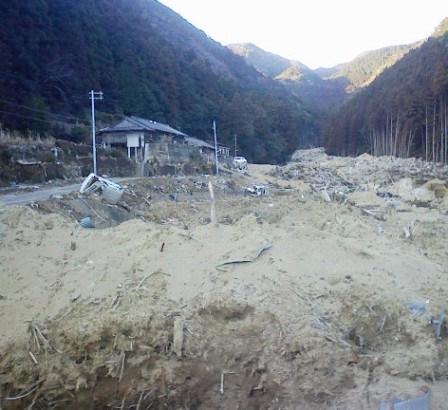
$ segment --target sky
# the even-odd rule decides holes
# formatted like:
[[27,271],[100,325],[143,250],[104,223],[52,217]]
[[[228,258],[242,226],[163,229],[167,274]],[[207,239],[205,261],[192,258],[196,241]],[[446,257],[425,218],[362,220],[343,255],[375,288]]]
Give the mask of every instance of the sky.
[[363,52],[393,45],[408,44],[427,38],[441,21],[448,16],[448,0],[306,0],[159,0],[209,36],[223,45],[234,43],[252,43],[264,50],[291,60],[297,60],[312,69],[320,67],[329,67],[350,61]]

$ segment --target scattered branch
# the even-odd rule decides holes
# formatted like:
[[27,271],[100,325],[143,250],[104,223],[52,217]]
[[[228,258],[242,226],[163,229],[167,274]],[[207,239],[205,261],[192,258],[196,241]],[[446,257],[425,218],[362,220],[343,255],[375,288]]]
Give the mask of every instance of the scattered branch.
[[9,396],[5,398],[5,400],[10,401],[19,400],[28,396],[35,391],[36,391],[41,381],[38,381],[29,387],[28,390],[24,391],[18,395],[16,396]]

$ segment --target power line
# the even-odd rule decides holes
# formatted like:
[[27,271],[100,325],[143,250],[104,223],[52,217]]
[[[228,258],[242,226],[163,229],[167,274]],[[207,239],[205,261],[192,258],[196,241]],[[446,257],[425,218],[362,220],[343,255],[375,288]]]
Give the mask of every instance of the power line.
[[49,120],[44,120],[40,118],[32,117],[23,115],[10,112],[6,111],[0,110],[0,113],[7,114],[5,115],[10,115],[22,118],[29,119],[40,122],[48,123],[51,121]]
[[[41,81],[34,81],[30,80],[24,76],[19,74],[15,74],[6,72],[0,72],[0,77],[18,79],[22,84],[27,84],[29,88],[35,88],[37,85],[37,89],[46,91],[48,93],[61,95],[61,91],[56,93],[57,89],[53,86],[45,84]],[[85,94],[81,92],[77,92],[71,91],[65,92],[64,90],[63,94],[70,97],[76,97],[80,99],[80,100],[85,98]]]
[[[48,84],[43,83],[43,80],[38,80],[34,81],[30,80],[23,75],[0,71],[0,77],[8,78],[8,77],[16,79],[23,83],[28,85],[30,93],[32,89],[37,87],[36,92],[41,91],[45,91],[49,94],[61,96],[59,95],[63,94],[68,97],[76,97],[81,101],[85,99],[85,93],[80,91],[67,90],[58,91],[56,87]],[[112,89],[101,87],[106,90],[107,94],[117,98],[121,95],[120,91],[113,87]],[[58,84],[61,85],[61,83]]]
[[61,117],[59,118],[65,119],[81,121],[82,120],[78,118],[73,116],[67,116],[60,114],[54,114],[47,111],[44,111],[40,110],[30,107],[11,102],[8,101],[0,98],[0,102],[21,108],[27,109],[27,110],[36,112],[44,114],[50,114],[54,116]]

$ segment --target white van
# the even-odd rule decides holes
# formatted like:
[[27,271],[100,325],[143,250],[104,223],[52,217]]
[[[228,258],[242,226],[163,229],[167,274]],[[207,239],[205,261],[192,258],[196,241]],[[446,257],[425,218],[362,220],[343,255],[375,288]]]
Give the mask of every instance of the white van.
[[248,166],[247,160],[245,157],[237,156],[235,158],[234,156],[233,165],[234,167],[240,169],[240,170],[247,169],[247,164]]

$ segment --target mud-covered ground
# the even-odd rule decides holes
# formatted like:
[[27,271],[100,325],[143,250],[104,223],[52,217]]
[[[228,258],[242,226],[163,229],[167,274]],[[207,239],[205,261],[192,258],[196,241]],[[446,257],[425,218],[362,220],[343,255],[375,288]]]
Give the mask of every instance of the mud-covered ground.
[[[319,151],[301,152],[285,167],[250,165],[248,172],[223,174],[219,177],[153,178],[124,180],[125,193],[117,205],[106,204],[100,196],[82,196],[77,192],[25,205],[0,207],[0,349],[0,409],[148,409],[378,409],[395,399],[410,400],[429,393],[430,409],[443,409],[448,399],[448,338],[445,318],[437,325],[442,308],[448,309],[448,201],[445,168],[387,158],[331,158]],[[243,188],[259,182],[267,187],[266,197],[243,197]],[[83,228],[78,221],[90,216],[94,229]],[[214,206],[210,199],[210,182],[215,198]]]

